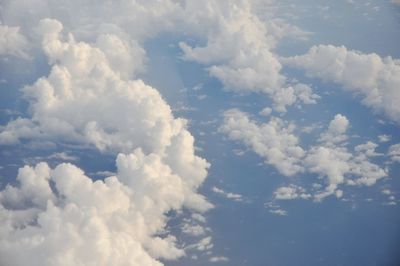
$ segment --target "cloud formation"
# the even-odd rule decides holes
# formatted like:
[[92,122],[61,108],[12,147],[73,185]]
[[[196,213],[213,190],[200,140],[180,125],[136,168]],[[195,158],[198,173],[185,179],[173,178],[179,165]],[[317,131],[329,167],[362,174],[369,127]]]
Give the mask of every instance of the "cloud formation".
[[242,142],[263,158],[267,164],[272,165],[282,174],[286,176],[294,175],[304,170],[300,161],[306,152],[299,146],[299,140],[293,133],[295,127],[293,123],[288,123],[277,117],[273,117],[266,123],[259,125],[254,121],[249,118],[247,114],[237,109],[231,109],[223,113],[224,121],[219,130],[233,140]]
[[212,8],[213,12],[207,18],[214,23],[205,25],[206,45],[193,47],[184,42],[179,43],[185,59],[207,65],[209,74],[222,82],[226,89],[241,93],[247,93],[254,92],[267,94],[273,100],[275,111],[286,112],[286,107],[298,102],[312,105],[320,97],[313,93],[311,88],[304,84],[288,84],[286,77],[281,72],[282,66],[273,50],[276,43],[281,37],[277,30],[279,25],[262,21],[253,13],[250,2],[222,1],[223,4],[212,1],[207,7],[197,3],[199,12],[194,14],[193,20],[204,21],[204,8]]
[[28,48],[28,43],[26,39],[20,32],[20,27],[10,27],[6,25],[0,25],[0,56],[5,56],[9,55],[24,58],[28,58],[26,51]]
[[312,77],[320,78],[325,81],[337,83],[356,95],[362,96],[362,103],[375,111],[383,114],[395,122],[400,123],[400,92],[398,89],[400,86],[400,61],[389,56],[384,58],[374,53],[368,54],[362,53],[358,51],[350,50],[343,46],[321,45],[311,47],[307,53],[303,55],[280,59],[286,65],[305,70],[307,76]]
[[40,21],[37,31],[42,38],[42,47],[52,67],[48,76],[39,78],[34,84],[23,88],[24,97],[28,99],[31,113],[29,118],[19,118],[10,122],[0,133],[1,144],[11,144],[30,139],[49,140],[56,142],[76,143],[96,147],[99,151],[116,154],[117,175],[101,180],[93,181],[79,168],[71,164],[61,164],[52,169],[44,162],[33,168],[26,166],[19,171],[17,186],[7,186],[0,194],[0,216],[2,222],[0,252],[1,264],[14,265],[161,265],[158,259],[175,259],[184,255],[183,249],[177,246],[173,235],[159,236],[164,230],[167,220],[165,214],[171,210],[178,210],[185,207],[202,212],[213,206],[195,192],[206,177],[209,163],[194,154],[194,137],[186,130],[186,120],[174,118],[170,108],[157,91],[140,80],[129,80],[125,78],[129,64],[115,64],[124,53],[134,55],[129,49],[120,51],[116,54],[108,49],[108,42],[119,47],[124,44],[117,36],[107,35],[101,41],[94,44],[76,41],[71,33],[65,41],[62,32],[63,26],[58,20],[47,19]]
[[[330,195],[334,194],[338,197],[342,196],[343,191],[338,189],[339,185],[362,185],[371,186],[388,174],[386,170],[371,162],[370,158],[380,155],[375,152],[377,144],[369,142],[356,146],[353,151],[349,151],[346,132],[349,126],[349,121],[345,116],[338,114],[331,120],[326,130],[321,133],[316,143],[307,149],[301,147],[299,140],[294,131],[296,124],[287,122],[279,118],[273,117],[266,123],[260,124],[250,119],[248,114],[236,109],[232,109],[224,112],[224,121],[219,130],[232,140],[239,141],[248,147],[264,159],[266,164],[273,166],[284,176],[297,176],[301,174],[310,173],[324,178],[325,190],[314,192],[313,199],[319,201]],[[311,196],[298,186],[292,186],[279,188],[274,194],[276,199],[310,198]]]

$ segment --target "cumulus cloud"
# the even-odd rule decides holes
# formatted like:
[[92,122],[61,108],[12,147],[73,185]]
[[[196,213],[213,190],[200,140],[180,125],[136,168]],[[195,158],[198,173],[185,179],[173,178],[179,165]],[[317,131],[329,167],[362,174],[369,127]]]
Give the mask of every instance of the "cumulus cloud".
[[286,58],[282,58],[280,61],[287,65],[305,70],[306,75],[322,79],[329,82],[333,82],[341,85],[347,90],[357,95],[361,95],[363,104],[371,108],[377,112],[382,113],[395,122],[400,123],[400,93],[398,89],[400,86],[400,61],[391,57],[387,57],[383,58],[376,54],[365,54],[358,51],[348,50],[345,46],[320,45],[311,47],[307,53],[303,55]]
[[[3,21],[17,24],[29,34],[33,43],[37,39],[31,32],[31,26],[37,24],[42,18],[55,17],[80,39],[96,42],[106,55],[112,65],[117,64],[121,74],[127,77],[144,69],[136,62],[145,62],[145,53],[141,46],[146,40],[163,32],[183,33],[200,40],[206,40],[206,46],[192,46],[184,42],[179,43],[185,59],[195,61],[206,65],[210,75],[219,79],[227,89],[242,93],[257,92],[266,94],[273,100],[275,109],[280,112],[286,112],[286,107],[297,103],[314,104],[319,97],[305,84],[291,84],[281,72],[282,66],[273,50],[279,40],[284,37],[289,36],[303,38],[307,35],[296,27],[282,20],[270,16],[259,19],[257,3],[233,0],[215,1],[147,1],[143,2],[129,1],[106,3],[102,1],[93,6],[91,2],[70,1],[61,5],[55,0],[38,0],[33,3],[27,3],[22,0],[6,0],[2,5],[4,12]],[[72,14],[69,10],[80,10]]]
[[224,113],[224,121],[219,131],[226,134],[230,139],[241,142],[263,158],[266,164],[274,166],[280,173],[286,176],[298,175],[302,173],[311,173],[324,178],[326,188],[311,195],[300,187],[292,185],[278,189],[274,194],[275,198],[280,199],[311,198],[311,196],[318,201],[334,193],[339,198],[343,194],[342,190],[338,189],[339,185],[373,185],[380,179],[388,175],[386,170],[371,162],[369,158],[381,155],[375,152],[377,145],[370,141],[355,147],[353,152],[347,147],[348,143],[344,142],[348,139],[346,132],[350,123],[345,116],[338,114],[330,121],[326,130],[321,133],[316,143],[307,149],[303,149],[300,145],[298,137],[294,133],[295,125],[273,117],[266,123],[260,124],[250,119],[248,114],[232,108]]
[[[223,1],[219,3],[213,1],[206,8],[210,8],[214,11],[208,19],[215,23],[206,26],[206,34],[207,45],[193,47],[184,42],[179,43],[185,59],[195,61],[208,66],[208,70],[210,75],[220,80],[226,89],[241,93],[257,92],[269,95],[274,103],[274,108],[280,112],[286,112],[286,107],[298,102],[309,104],[315,103],[318,97],[309,86],[302,84],[288,85],[285,76],[280,73],[282,68],[281,64],[273,51],[276,42],[280,37],[276,30],[270,30],[268,26],[275,29],[280,27],[276,24],[268,24],[263,22],[253,13],[250,2],[235,2]],[[204,6],[200,4],[196,4],[198,10],[203,11],[194,14],[193,20],[204,20]]]
[[[154,155],[146,156],[138,151],[128,156],[120,154],[117,159],[118,174],[95,182],[85,175],[82,170],[71,164],[62,164],[51,170],[44,162],[33,168],[26,166],[20,169],[18,176],[19,186],[7,186],[0,194],[0,214],[2,225],[0,247],[1,263],[7,265],[162,265],[155,258],[173,259],[184,255],[184,251],[175,245],[175,238],[171,236],[163,238],[157,236],[167,221],[164,213],[169,210],[180,208],[184,200],[183,192],[184,185],[178,176],[166,170],[162,176],[159,168],[169,169]],[[24,256],[19,255],[23,252]]]
[[319,139],[320,142],[324,142],[325,144],[332,145],[343,141],[347,139],[347,137],[344,133],[348,130],[349,123],[348,119],[344,116],[340,114],[336,114],[338,115],[335,115],[334,119],[330,121],[329,126],[327,131],[322,134],[321,135]]
[[41,22],[38,29],[43,36],[43,48],[52,66],[49,76],[38,79],[33,85],[27,86],[23,89],[24,96],[30,101],[32,119],[18,119],[9,123],[1,133],[0,138],[0,143],[9,143],[16,142],[20,139],[36,137],[59,140],[65,138],[78,142],[89,143],[101,150],[106,150],[130,152],[135,148],[140,146],[147,152],[162,149],[171,143],[172,136],[177,136],[183,129],[186,121],[173,118],[170,108],[156,90],[146,85],[141,80],[129,81],[121,79],[120,75],[112,67],[105,53],[100,49],[87,43],[75,41],[71,34],[66,42],[61,40],[62,24],[55,20],[46,19]]
[[364,185],[369,186],[373,185],[380,179],[388,175],[387,170],[380,167],[376,164],[371,162],[369,158],[381,155],[374,151],[378,145],[369,141],[363,144],[357,145],[352,152],[344,142],[349,137],[345,134],[349,124],[348,119],[342,115],[338,114],[330,122],[327,130],[321,134],[319,141],[324,140],[320,145],[313,146],[309,149],[305,158],[304,163],[308,172],[317,174],[326,178],[326,187],[324,191],[318,193],[314,196],[315,200],[319,201],[328,196],[334,194],[338,197],[342,197],[343,191],[337,188],[340,185],[346,184],[349,185]]
[[[1,264],[12,265],[160,265],[159,259],[175,259],[184,255],[184,250],[177,246],[175,236],[159,236],[165,228],[167,212],[185,207],[202,212],[213,206],[196,191],[206,177],[209,163],[194,154],[194,137],[186,130],[186,120],[174,118],[170,108],[157,91],[140,80],[127,80],[128,72],[133,69],[122,60],[120,65],[115,63],[128,54],[132,54],[131,50],[114,53],[108,45],[115,45],[121,48],[126,44],[116,36],[108,35],[96,43],[77,42],[71,33],[65,39],[62,33],[63,26],[58,20],[47,19],[40,21],[37,31],[42,36],[42,48],[52,68],[48,76],[39,78],[34,84],[23,88],[24,97],[29,101],[30,117],[13,120],[1,130],[0,139],[2,144],[17,143],[21,140],[35,139],[89,145],[103,152],[118,154],[116,161],[117,175],[94,181],[86,176],[82,170],[72,164],[60,164],[52,170],[45,162],[33,167],[26,166],[19,171],[17,187],[8,185],[0,194],[0,218],[3,225],[0,231],[0,252]],[[211,237],[197,248],[212,248]]]
[[301,160],[306,152],[299,146],[299,140],[293,133],[295,127],[293,123],[288,123],[279,118],[273,117],[266,123],[260,125],[249,118],[247,114],[237,109],[232,109],[224,112],[224,120],[223,125],[219,128],[220,132],[225,133],[231,139],[237,141],[242,142],[265,160],[265,163],[272,165],[282,174],[286,176],[291,176],[304,170],[301,164]]

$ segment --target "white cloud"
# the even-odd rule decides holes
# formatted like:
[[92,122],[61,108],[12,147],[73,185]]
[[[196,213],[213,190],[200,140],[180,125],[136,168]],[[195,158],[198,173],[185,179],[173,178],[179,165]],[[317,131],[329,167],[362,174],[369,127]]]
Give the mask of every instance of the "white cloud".
[[266,123],[259,125],[254,121],[249,119],[248,115],[236,109],[232,109],[224,112],[224,121],[219,130],[223,133],[227,134],[230,139],[242,142],[265,160],[265,163],[272,165],[282,174],[288,176],[301,172],[303,168],[300,164],[301,159],[304,155],[304,151],[298,144],[298,139],[293,133],[294,125],[290,123],[286,123],[279,118],[273,117]]
[[286,187],[279,187],[274,193],[274,198],[278,200],[289,200],[301,198],[302,199],[306,199],[311,198],[311,195],[307,193],[306,193],[305,189],[299,186],[294,185],[290,185]]
[[65,152],[56,152],[58,153],[54,153],[49,156],[48,155],[48,159],[60,160],[65,161],[75,161],[79,160],[79,158],[75,156],[69,154]]
[[193,225],[186,223],[182,225],[182,232],[189,235],[193,236],[197,236],[204,235],[206,231],[204,227],[199,225]]
[[236,201],[243,201],[243,199],[242,195],[235,193],[227,192],[221,189],[214,186],[213,188],[212,186],[212,191],[216,193],[221,195],[226,198],[229,199]]
[[204,223],[206,222],[206,218],[202,215],[198,213],[194,213],[191,215],[192,219],[193,219],[199,222]]
[[[322,132],[316,144],[307,149],[303,149],[300,145],[298,137],[294,133],[295,125],[272,116],[268,123],[260,124],[250,119],[247,114],[235,109],[224,112],[224,121],[219,130],[231,139],[241,142],[263,158],[266,164],[272,165],[282,174],[288,176],[297,175],[301,173],[313,173],[325,179],[325,189],[315,192],[312,196],[318,201],[334,193],[339,198],[344,193],[338,189],[339,185],[373,185],[380,179],[388,175],[386,170],[371,162],[369,158],[381,155],[375,152],[377,145],[370,141],[355,147],[353,151],[349,151],[346,132],[349,126],[349,121],[345,116],[338,114],[331,120],[326,131]],[[284,199],[309,198],[308,194],[299,187],[293,185],[276,190],[275,198]]]
[[400,124],[400,94],[398,88],[400,85],[400,61],[389,57],[382,58],[376,54],[365,54],[357,51],[349,50],[343,46],[338,47],[330,45],[321,45],[311,47],[309,51],[303,55],[280,59],[284,64],[305,70],[308,76],[320,78],[326,81],[333,82],[342,85],[345,89],[363,97],[362,103],[376,111],[384,114],[390,119]]
[[[19,186],[15,187],[9,186],[0,193],[0,215],[3,226],[1,232],[0,251],[2,263],[8,265],[123,265],[131,264],[140,265],[162,265],[155,258],[173,259],[183,255],[184,251],[176,247],[173,235],[163,238],[155,236],[165,227],[166,219],[165,214],[168,210],[180,208],[185,200],[184,192],[185,184],[165,166],[155,154],[146,156],[139,151],[129,155],[119,155],[117,159],[118,174],[103,180],[93,181],[74,165],[68,164],[58,165],[55,169],[51,169],[43,162],[33,168],[26,166],[20,169],[18,176]],[[19,255],[24,251],[24,256]]]
[[209,261],[214,263],[219,262],[227,262],[230,260],[226,257],[222,256],[213,256],[215,257],[211,257],[209,260]]
[[28,58],[26,51],[28,48],[28,43],[26,39],[20,32],[20,27],[12,27],[5,25],[0,25],[0,56],[10,55],[23,58]]
[[268,107],[266,107],[260,111],[259,114],[263,116],[267,116],[266,117],[270,115],[272,113],[272,109]]
[[[35,168],[25,167],[20,170],[18,177],[20,185],[15,187],[7,186],[0,194],[0,218],[3,225],[0,231],[0,255],[3,265],[161,265],[157,258],[175,259],[184,255],[183,249],[177,246],[175,237],[169,234],[163,238],[156,236],[165,229],[167,219],[165,215],[169,210],[178,210],[185,207],[202,212],[212,207],[196,190],[206,177],[209,163],[194,154],[194,137],[186,130],[186,120],[174,118],[170,108],[157,91],[140,80],[127,80],[128,72],[138,69],[122,60],[120,65],[115,63],[124,57],[123,53],[134,54],[117,36],[106,35],[106,44],[77,42],[71,33],[65,42],[62,32],[63,25],[57,20],[46,19],[41,21],[37,31],[42,35],[42,46],[51,66],[50,74],[37,80],[34,84],[23,89],[23,94],[29,101],[30,117],[16,119],[5,126],[0,134],[0,141],[4,144],[16,143],[21,139],[47,140],[95,146],[99,151],[117,154],[117,174],[103,180],[93,181],[78,168],[70,164],[61,164],[52,170],[44,163],[38,164]],[[122,49],[121,54],[109,51],[107,41]],[[212,244],[205,240],[196,247],[201,250],[212,248]],[[66,159],[64,153],[56,157]]]
[[382,168],[375,164],[369,161],[369,157],[381,155],[374,151],[378,145],[369,141],[354,148],[354,152],[349,151],[347,147],[347,143],[342,143],[349,138],[345,133],[349,125],[348,119],[342,115],[337,114],[331,121],[327,130],[321,134],[319,141],[323,143],[310,148],[304,162],[309,172],[318,174],[327,178],[325,190],[315,195],[315,200],[319,201],[328,196],[334,194],[338,197],[342,196],[343,192],[337,188],[340,184],[355,185],[365,185],[370,186],[374,184],[380,179],[387,176],[387,170]]
[[334,119],[330,121],[329,126],[327,131],[320,135],[319,141],[325,143],[329,145],[333,145],[337,143],[341,142],[347,139],[347,137],[344,133],[348,130],[349,123],[348,119],[344,116],[340,114],[336,114],[338,115],[335,115]]
[[379,135],[378,138],[379,142],[383,142],[381,143],[387,142],[391,140],[391,136],[390,135],[382,134],[383,135]]
[[252,11],[251,2],[234,2],[224,1],[216,2],[212,1],[206,8],[211,9],[215,12],[207,15],[202,4],[190,4],[198,9],[191,19],[199,23],[204,20],[204,16],[208,16],[208,20],[214,22],[207,24],[203,23],[207,42],[205,46],[192,47],[184,42],[179,43],[185,59],[195,61],[208,66],[209,74],[220,80],[226,89],[241,93],[257,92],[267,94],[273,100],[275,109],[280,112],[286,112],[286,107],[298,102],[309,104],[315,103],[318,98],[307,85],[299,84],[291,85],[287,84],[286,77],[280,73],[282,67],[277,57],[272,50],[278,39],[282,38],[282,32],[288,33],[288,25],[283,23],[275,23],[270,19],[266,22],[260,20]]

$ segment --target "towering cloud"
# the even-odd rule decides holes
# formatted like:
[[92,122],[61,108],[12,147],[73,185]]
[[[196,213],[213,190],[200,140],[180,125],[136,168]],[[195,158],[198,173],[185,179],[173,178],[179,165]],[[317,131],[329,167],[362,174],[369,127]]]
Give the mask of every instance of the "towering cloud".
[[[115,58],[124,57],[122,53],[133,54],[123,49],[118,54],[108,49],[109,41],[124,48],[123,41],[116,36],[106,35],[96,44],[75,41],[71,33],[64,42],[61,23],[56,20],[46,19],[41,21],[37,30],[42,37],[42,47],[52,67],[49,75],[38,79],[34,84],[23,89],[23,94],[30,102],[31,118],[19,118],[10,122],[0,134],[0,142],[10,144],[25,139],[43,139],[58,142],[73,142],[96,147],[99,151],[117,154],[117,175],[109,177],[104,180],[93,181],[74,165],[62,164],[52,169],[45,163],[40,163],[34,168],[26,166],[19,171],[17,186],[7,186],[0,194],[0,217],[2,225],[0,233],[0,251],[1,265],[160,265],[157,258],[174,259],[184,255],[184,251],[176,246],[176,239],[171,235],[158,236],[165,228],[167,220],[165,214],[171,210],[180,210],[183,206],[203,212],[212,206],[196,190],[206,177],[209,164],[194,154],[194,139],[187,130],[185,120],[174,118],[170,108],[157,91],[140,80],[129,80],[125,78],[129,64],[114,64]],[[24,252],[24,256],[19,256],[19,252]]]

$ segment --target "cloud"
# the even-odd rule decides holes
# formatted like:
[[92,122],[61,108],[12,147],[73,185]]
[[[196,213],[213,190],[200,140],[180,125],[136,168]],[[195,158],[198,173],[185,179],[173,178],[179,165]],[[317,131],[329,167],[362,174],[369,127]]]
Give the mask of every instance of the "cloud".
[[[184,184],[180,178],[172,173],[155,155],[146,156],[139,150],[130,155],[119,155],[117,159],[117,175],[101,180],[94,181],[85,175],[82,170],[71,164],[61,164],[52,170],[44,163],[38,164],[35,168],[26,166],[20,169],[17,179],[20,184],[16,187],[8,186],[0,194],[0,214],[3,226],[1,232],[0,250],[2,265],[115,265],[162,265],[155,258],[173,259],[184,255],[184,251],[176,247],[174,237],[170,236],[163,238],[156,236],[165,226],[166,218],[165,214],[168,210],[180,208],[184,201]],[[159,168],[164,168],[163,175]],[[24,256],[20,256],[20,252],[24,252]]]
[[400,144],[393,144],[395,145],[391,145],[389,148],[388,154],[393,162],[400,162]]
[[[206,45],[193,47],[184,42],[179,43],[184,54],[182,58],[206,65],[210,75],[220,80],[226,89],[243,94],[253,92],[266,94],[273,100],[275,109],[280,112],[286,112],[286,107],[298,102],[309,104],[315,103],[319,96],[313,93],[309,86],[302,84],[289,85],[284,75],[280,73],[282,68],[281,64],[273,51],[276,42],[282,37],[282,32],[290,32],[281,29],[289,27],[285,24],[261,21],[252,11],[251,2],[234,2],[224,1],[218,3],[213,1],[206,7],[200,4],[196,4],[198,11],[193,14],[193,20],[203,24],[205,29]],[[204,16],[210,16],[206,19],[214,23],[204,24]],[[208,14],[203,8],[212,9],[214,13]]]
[[343,86],[347,90],[357,95],[362,96],[362,103],[375,111],[383,114],[390,119],[400,124],[400,105],[396,104],[400,101],[400,93],[398,89],[400,85],[400,60],[389,57],[382,58],[378,55],[373,53],[369,54],[362,53],[358,51],[348,50],[345,46],[319,45],[311,47],[307,53],[303,55],[280,59],[286,65],[305,70],[307,76],[312,77],[320,78],[328,82],[333,82]]
[[289,200],[301,198],[302,199],[307,199],[311,197],[311,195],[307,193],[306,193],[305,189],[299,186],[294,185],[290,185],[286,187],[279,187],[274,193],[274,198],[278,200]]
[[199,251],[204,251],[209,250],[213,248],[212,239],[212,237],[210,236],[208,236],[201,239],[201,240],[194,244],[189,245],[184,248],[187,249],[195,249]]
[[20,32],[20,27],[12,27],[5,25],[0,25],[0,56],[5,56],[9,55],[27,59],[28,57],[26,50],[28,49],[28,43],[26,39]]
[[[291,176],[309,173],[316,174],[324,179],[325,190],[314,192],[312,196],[317,202],[330,195],[335,194],[339,198],[343,194],[342,190],[338,189],[339,185],[362,185],[371,186],[388,174],[387,169],[383,169],[370,161],[370,158],[381,155],[375,152],[377,144],[369,141],[354,147],[354,151],[349,151],[346,132],[350,123],[346,117],[340,114],[335,115],[325,131],[321,133],[316,143],[307,149],[301,148],[299,138],[294,134],[295,125],[275,117],[271,117],[267,123],[260,124],[250,119],[248,114],[232,108],[224,113],[224,121],[219,130],[231,139],[242,143],[264,159],[266,164],[273,166],[283,175]],[[288,187],[281,187],[273,195],[278,199],[310,198],[311,196],[300,187],[292,185]]]
[[268,211],[271,213],[279,216],[285,216],[289,215],[286,213],[288,212],[282,209],[273,209]]
[[333,145],[336,143],[342,142],[346,140],[347,136],[344,134],[347,130],[349,125],[349,123],[348,119],[344,116],[340,114],[336,114],[338,115],[335,115],[334,119],[330,121],[329,126],[327,131],[320,135],[319,141],[329,145]]
[[58,160],[67,161],[75,161],[79,160],[79,158],[75,156],[67,154],[66,152],[56,152],[58,153],[54,153],[49,156],[48,159]]
[[204,227],[200,225],[193,225],[186,223],[182,225],[182,232],[189,235],[193,236],[197,236],[204,235],[206,231]]
[[[117,175],[94,181],[86,176],[82,170],[71,164],[61,164],[52,169],[45,163],[39,163],[35,168],[27,166],[20,169],[18,177],[19,185],[15,186],[8,185],[0,194],[0,218],[3,225],[0,231],[0,251],[1,265],[161,265],[159,259],[176,259],[186,254],[173,235],[158,236],[165,230],[167,220],[166,213],[185,207],[202,213],[213,206],[196,191],[206,177],[209,164],[194,153],[194,137],[187,131],[185,120],[174,117],[169,106],[157,91],[140,80],[127,79],[127,73],[135,69],[123,60],[118,64],[124,53],[131,54],[135,52],[122,49],[125,43],[116,36],[107,35],[100,43],[77,42],[71,33],[66,39],[62,34],[63,26],[58,20],[46,19],[40,22],[36,32],[42,37],[42,48],[51,66],[49,75],[38,79],[34,84],[23,88],[24,97],[29,100],[30,116],[13,120],[1,130],[0,139],[2,144],[14,144],[22,140],[37,140],[72,143],[94,147],[103,152],[116,155]],[[108,44],[121,48],[116,54],[109,50]],[[196,248],[211,248],[212,244],[205,241]],[[67,159],[62,153],[56,157]]]
[[222,256],[213,256],[215,257],[211,257],[209,260],[209,261],[214,263],[219,262],[227,262],[230,260],[226,257]]
[[[169,167],[163,163],[158,155],[152,154],[145,156],[140,149],[129,155],[119,154],[116,161],[117,167],[117,175],[94,181],[85,175],[82,170],[71,164],[61,164],[51,170],[45,162],[33,167],[26,166],[20,169],[17,179],[19,183],[16,187],[8,185],[0,194],[0,215],[3,226],[1,231],[0,252],[2,265],[69,265],[73,264],[92,265],[161,265],[156,258],[175,259],[184,255],[184,251],[176,246],[176,239],[171,235],[162,238],[157,236],[165,227],[167,219],[165,214],[170,210],[179,210],[186,200],[190,189],[182,178],[172,173]],[[24,256],[19,256],[20,252],[24,252]]]
[[[276,111],[285,112],[287,107],[296,103],[313,104],[319,98],[308,85],[288,82],[286,77],[281,72],[282,66],[273,50],[280,39],[287,37],[302,39],[308,35],[304,32],[283,20],[257,13],[256,3],[232,0],[216,1],[151,1],[141,2],[131,1],[107,3],[101,1],[94,6],[90,3],[82,3],[78,1],[70,1],[61,5],[55,0],[37,0],[34,4],[19,0],[12,1],[6,0],[4,4],[4,21],[20,25],[21,29],[28,34],[33,46],[37,45],[37,39],[30,27],[46,17],[55,17],[79,39],[95,43],[106,54],[111,65],[118,66],[120,74],[124,77],[131,77],[144,69],[143,64],[146,60],[145,52],[142,46],[145,41],[164,32],[182,33],[197,40],[206,42],[205,46],[190,45],[185,42],[179,43],[183,53],[183,58],[205,64],[210,75],[220,80],[226,88],[241,94],[254,92],[267,94],[273,101]],[[72,15],[68,10],[81,10]]]
[[226,198],[229,199],[236,201],[240,201],[239,202],[243,201],[243,199],[242,195],[235,193],[227,192],[221,189],[214,186],[213,188],[212,186],[212,191],[216,193],[221,195]]
[[390,141],[391,140],[391,136],[390,135],[382,134],[384,135],[379,135],[378,138],[379,142],[383,143],[386,142]]
[[337,188],[340,185],[362,185],[369,186],[373,185],[379,180],[388,174],[387,170],[380,167],[376,164],[372,163],[369,158],[381,155],[374,151],[378,145],[370,141],[356,146],[352,152],[347,147],[348,144],[343,142],[349,137],[345,134],[349,124],[348,118],[338,114],[330,122],[327,130],[321,134],[319,141],[323,141],[321,144],[312,146],[308,151],[304,161],[305,166],[308,172],[317,174],[326,178],[326,187],[324,191],[319,192],[314,195],[314,199],[319,201],[328,196],[334,194],[339,198],[343,196],[343,191]]
[[272,165],[282,174],[286,176],[291,176],[304,170],[300,163],[305,153],[303,149],[299,146],[298,139],[293,133],[294,125],[286,122],[279,118],[273,117],[266,123],[259,125],[254,121],[249,118],[247,114],[237,109],[231,109],[223,113],[224,121],[219,131],[227,135],[230,139],[242,142],[265,160],[265,163]]

